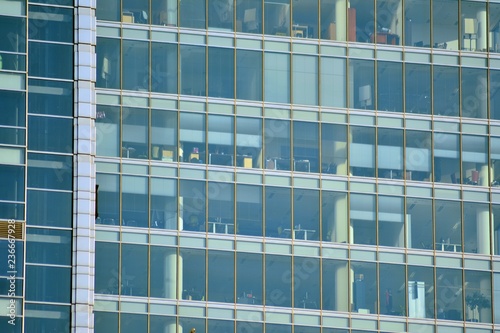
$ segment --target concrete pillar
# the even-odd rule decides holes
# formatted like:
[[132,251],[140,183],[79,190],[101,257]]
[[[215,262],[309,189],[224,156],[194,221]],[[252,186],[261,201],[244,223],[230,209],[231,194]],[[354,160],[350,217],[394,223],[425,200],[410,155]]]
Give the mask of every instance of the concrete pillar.
[[178,230],[181,231],[183,230],[183,212],[184,214],[183,206],[183,197],[180,197],[179,195],[179,203],[178,208],[179,206],[178,213]]
[[489,186],[490,183],[489,178],[489,173],[490,169],[488,165],[489,164],[484,164],[480,166],[479,177],[479,185],[484,186]]
[[334,203],[333,201],[334,208],[333,213],[328,217],[329,221],[330,233],[330,240],[333,242],[343,243],[347,243],[348,232],[347,229],[349,225],[347,210],[347,195],[341,195],[334,198]]
[[476,17],[478,23],[477,27],[478,29],[477,33],[476,50],[479,51],[486,51],[487,49],[487,38],[488,34],[487,15],[486,8],[483,7],[483,9],[479,10]]
[[346,41],[347,24],[346,20],[347,16],[347,0],[336,0],[335,5],[335,27],[336,31],[335,35],[335,39],[339,41]]
[[[481,279],[479,283],[480,293],[488,297],[488,295],[491,302],[491,283],[490,279]],[[487,307],[489,308],[483,308],[478,311],[478,318],[480,322],[489,323],[491,323],[492,318],[491,311],[491,307]],[[498,311],[497,309],[494,311]]]
[[178,70],[177,65],[177,52],[178,51],[169,49],[167,53],[166,64],[167,71],[166,84],[166,88],[168,92],[172,92],[177,91],[177,74]]
[[[177,325],[175,317],[167,320],[164,329],[163,333],[174,333],[179,332],[177,333],[182,333],[182,327],[179,322],[179,325]],[[175,330],[178,328],[178,331]]]
[[411,214],[407,214],[405,215],[406,225],[406,235],[405,233],[406,239],[406,246],[407,248],[411,248],[412,247],[411,228]]
[[176,299],[177,293],[176,294],[177,280],[177,254],[175,250],[170,250],[165,254],[164,263],[164,288],[165,298]]
[[476,229],[477,241],[476,239],[477,247],[477,253],[482,254],[487,254],[487,255],[491,254],[491,244],[490,221],[490,217],[489,208],[481,206],[476,209],[476,225],[477,231]]
[[[335,303],[333,307],[334,311],[345,311],[345,312],[349,311],[349,300],[353,298],[349,296],[349,274],[353,276],[352,270],[349,270],[347,264],[343,265],[339,265],[335,267],[335,297],[334,299]],[[352,287],[351,292],[352,294]]]
[[347,138],[341,138],[336,136],[333,147],[334,151],[334,162],[337,166],[336,170],[336,174],[346,175],[348,174],[347,151],[348,147],[348,143],[352,142],[352,132],[348,129]]

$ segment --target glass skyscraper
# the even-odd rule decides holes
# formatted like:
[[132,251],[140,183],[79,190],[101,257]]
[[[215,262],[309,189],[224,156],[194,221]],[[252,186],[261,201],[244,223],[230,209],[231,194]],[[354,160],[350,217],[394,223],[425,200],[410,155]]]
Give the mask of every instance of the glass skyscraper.
[[203,333],[338,333],[404,332],[419,333],[500,333],[500,27],[500,1],[428,0],[185,0],[0,0],[0,305],[0,332],[29,333],[95,332],[100,333]]

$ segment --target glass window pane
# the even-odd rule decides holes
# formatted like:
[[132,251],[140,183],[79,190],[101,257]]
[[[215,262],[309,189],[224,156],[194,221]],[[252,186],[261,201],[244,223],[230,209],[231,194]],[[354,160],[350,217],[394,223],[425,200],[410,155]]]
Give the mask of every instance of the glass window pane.
[[118,295],[119,291],[119,244],[102,242],[96,241],[95,266],[95,287],[96,293],[103,294],[109,294]]
[[458,27],[458,1],[452,0],[435,0],[432,2],[433,22],[433,47],[435,48],[453,50],[459,50]]
[[[181,65],[180,92],[181,94],[202,96],[206,96],[205,79],[206,70],[205,61],[205,47],[185,45],[181,45],[180,50],[180,57]],[[183,4],[190,1],[183,1],[182,4]],[[198,3],[197,3],[196,7],[200,7]],[[182,15],[181,17],[181,24],[182,22]]]
[[152,24],[167,26],[177,26],[178,4],[178,0],[152,0]]
[[148,228],[148,180],[146,177],[128,176],[122,176],[122,225],[132,227],[139,227]]
[[319,172],[319,129],[317,123],[302,122],[294,121],[293,124],[294,128],[293,129],[293,170],[300,172]]
[[347,312],[350,306],[349,301],[349,292],[345,282],[348,281],[349,271],[346,261],[338,260],[322,259],[322,282],[323,280],[322,289],[322,309],[325,310],[342,311]]
[[[183,260],[182,269],[182,299],[197,301],[205,301],[206,268],[205,261],[205,250],[197,250],[180,248],[180,256]],[[204,325],[199,326],[204,328]]]
[[[70,228],[72,225],[72,194],[66,192],[46,191],[28,190],[28,197],[27,201],[30,203],[27,207],[27,224],[30,225],[60,227]],[[51,203],[58,202],[58,209],[52,209]]]
[[500,186],[500,163],[496,163],[500,158],[500,138],[496,137],[490,137],[490,151],[491,165],[490,169],[491,175],[491,179],[492,181],[491,186],[497,187]]
[[405,69],[405,109],[407,113],[427,114],[431,114],[431,73],[429,65],[419,64],[406,64]]
[[489,323],[492,323],[491,300],[492,300],[491,285],[491,272],[486,272],[466,270],[465,273],[465,302],[467,306],[466,311],[466,321]]
[[122,22],[129,23],[136,23],[147,24],[149,21],[149,1],[146,2],[141,0],[122,0]]
[[201,29],[206,29],[205,18],[206,15],[205,10],[205,1],[191,0],[184,0],[180,2],[180,26],[185,27]]
[[437,309],[437,319],[457,320],[462,321],[463,320],[462,283],[462,270],[442,268],[436,268],[436,293],[437,301],[436,305]]
[[200,157],[200,153],[205,153],[205,127],[206,127],[204,114],[199,114],[183,112],[180,115],[180,141],[179,158],[181,161],[195,163],[207,163]]
[[231,166],[235,165],[234,150],[234,118],[230,116],[208,115],[208,156],[201,154],[200,158],[207,161],[210,164],[216,165]]
[[367,127],[356,127],[352,126],[350,129],[352,137],[352,142],[349,143],[350,165],[350,173],[355,176],[371,177],[375,177],[375,129]]
[[125,295],[146,297],[148,290],[148,283],[147,279],[148,271],[148,247],[141,245],[122,244],[121,253],[121,274],[120,278],[121,286],[121,295]]
[[500,4],[496,3],[489,3],[488,10],[489,17],[488,18],[489,27],[488,30],[489,40],[489,44],[488,42],[490,52],[496,52],[496,53],[500,52]]
[[0,117],[0,125],[11,126],[25,126],[25,115],[26,111],[25,100],[25,93],[23,92],[6,91],[0,90],[0,100],[2,100],[2,117]]
[[236,52],[236,89],[237,93],[236,98],[239,99],[262,101],[262,52],[258,51],[242,50],[238,49]]
[[348,236],[347,227],[343,221],[347,220],[347,193],[324,191],[322,193],[322,240],[341,243],[347,243]]
[[28,109],[30,114],[41,114],[67,116],[73,116],[73,87],[72,83],[68,82],[29,79],[28,93]]
[[10,52],[18,52],[22,53],[26,52],[26,23],[25,18],[19,17],[15,17],[1,16],[0,23],[0,50]]
[[319,207],[319,190],[294,189],[294,198],[293,233],[292,238],[299,240],[319,240],[319,213],[318,215]]
[[[494,281],[493,285],[494,291],[493,289],[494,302],[493,307],[497,310],[500,305],[500,273],[494,273]],[[500,323],[500,312],[498,311],[494,311],[494,322],[495,324]]]
[[151,192],[150,205],[151,203],[151,220],[150,227],[152,228],[178,230],[177,208],[177,181],[173,179],[151,178],[150,182]]
[[[71,268],[61,267],[52,267],[36,266],[26,265],[26,277],[25,281],[26,285],[26,300],[33,301],[47,302],[70,303],[71,293]],[[50,288],[50,286],[57,286],[57,288]]]
[[288,188],[270,187],[266,187],[265,220],[265,236],[268,237],[291,238],[291,190]]
[[377,0],[377,6],[376,10],[377,14],[376,31],[376,36],[371,36],[371,41],[380,44],[401,45],[403,32],[402,19],[402,0]]
[[351,90],[350,93],[349,107],[353,108],[368,109],[374,109],[375,105],[374,86],[374,61],[370,60],[350,60],[349,65],[349,69],[353,71],[354,84],[349,86]]
[[293,71],[292,75],[293,79],[293,103],[295,104],[318,105],[318,58],[314,56],[297,55],[293,55]]
[[28,149],[38,151],[47,151],[65,153],[71,153],[73,150],[73,119],[66,118],[44,117],[34,116],[30,115],[28,118],[28,124],[29,128],[28,135]]
[[488,28],[487,19],[486,2],[474,2],[461,0],[461,15],[462,19],[461,34],[461,49],[472,51],[485,52],[488,50],[487,43],[488,33],[487,26]]
[[[292,281],[292,274],[291,257],[286,256],[272,255],[267,254],[265,257],[265,289],[266,287],[265,296],[265,305],[270,306],[291,307]],[[273,329],[272,332],[276,332]]]
[[321,101],[321,105],[335,107],[346,107],[346,60],[341,58],[321,57],[320,80],[321,86],[320,91]]
[[[493,251],[494,249],[493,254],[498,255],[500,254],[500,205],[492,205],[492,212],[493,236],[494,242]],[[499,284],[498,289],[500,289],[500,285]]]
[[209,182],[208,187],[208,224],[207,231],[213,233],[234,234],[235,230],[234,215],[234,185],[231,183],[213,182]]
[[178,156],[179,152],[177,148],[177,143],[178,135],[177,133],[178,113],[175,111],[157,110],[151,110],[151,158],[155,160],[160,160],[170,162],[179,161]]
[[150,273],[149,277],[150,281],[150,297],[166,298],[173,299],[177,299],[177,250],[174,248],[155,246],[151,246],[150,251]]
[[380,314],[384,314],[396,316],[406,316],[406,293],[401,291],[406,289],[405,266],[401,265],[384,264],[380,264],[379,271],[379,280],[381,284],[379,288]]
[[404,179],[402,172],[403,170],[403,131],[401,130],[384,128],[379,128],[378,132],[377,151],[378,178],[399,179]]
[[[70,313],[71,309],[70,306],[62,306],[39,304],[30,304],[26,304],[25,319],[25,331],[32,332],[52,332],[63,332],[70,327],[71,320]],[[64,288],[61,284],[59,288]],[[56,284],[56,281],[52,282]]]
[[434,313],[435,309],[434,304],[434,272],[432,267],[412,266],[408,266],[408,316],[414,318],[434,318]]
[[149,91],[149,43],[141,41],[123,40],[122,45],[122,57],[123,61],[122,66],[122,89],[144,91]]
[[32,263],[63,265],[71,265],[71,232],[64,230],[41,229],[37,228],[27,228],[26,257],[26,261]]
[[402,64],[400,63],[387,62],[379,61],[377,65],[377,82],[378,86],[377,93],[377,109],[381,111],[402,112],[403,110],[402,101],[403,93],[402,86],[403,88],[402,68]]
[[105,174],[97,173],[97,185],[99,186],[97,199],[99,219],[95,222],[98,223],[113,225],[119,225],[120,221],[119,216],[120,212],[119,203],[119,176],[117,175]]
[[[26,266],[25,265],[24,256],[24,248],[25,244],[23,240],[19,240],[14,242],[15,250],[15,254],[13,254],[16,261],[16,270],[13,274],[9,272],[13,270],[9,266],[9,261],[7,260],[0,264],[0,275],[4,277],[8,277],[12,274],[17,278],[23,277],[24,273],[22,267]],[[12,242],[5,238],[0,241],[0,250],[7,254],[11,254],[7,251],[12,248]],[[21,290],[16,290],[16,295],[23,295],[22,286],[22,280],[17,280],[21,285]],[[1,295],[8,295],[9,288],[2,287]],[[8,257],[11,259],[13,257]]]
[[[490,119],[500,119],[500,71],[496,70],[490,70],[489,73],[489,95]],[[499,53],[500,51],[500,30],[499,32]],[[500,18],[500,12],[499,15]]]
[[116,39],[97,37],[96,54],[97,59],[96,82],[96,87],[103,88],[119,89],[121,81],[120,60],[120,40]]
[[208,322],[208,328],[207,333],[230,332],[234,332],[234,321],[223,320],[219,320],[209,319]]
[[116,21],[120,21],[120,0],[109,0],[107,1],[101,1],[97,4],[96,5],[96,16],[98,20]]
[[262,33],[262,4],[260,0],[249,0],[245,1],[236,1],[236,32],[256,33],[258,34]]
[[377,288],[373,288],[372,286],[377,285],[377,272],[375,263],[353,262],[351,264],[352,271],[350,275],[351,279],[352,296],[353,298],[351,302],[352,306],[351,311],[366,314],[373,314],[377,313],[376,306],[378,302],[377,295]]
[[22,166],[0,165],[0,186],[3,190],[0,193],[0,200],[17,201],[24,201],[25,169],[26,167]]
[[318,30],[318,1],[310,1],[304,2],[296,1],[292,3],[292,12],[293,16],[292,21],[292,37],[303,38],[318,38],[319,35]]
[[117,332],[118,330],[118,313],[108,312],[94,311],[94,332],[96,333]]
[[45,40],[50,41],[72,43],[73,41],[73,10],[59,7],[50,7],[29,5],[29,21],[28,38],[32,40]]
[[234,4],[232,0],[227,0],[223,1],[208,1],[208,28],[227,31],[233,31]]
[[441,200],[435,200],[435,221],[436,251],[462,252],[462,236],[461,213],[461,207],[460,202],[447,201]]
[[266,119],[265,122],[265,166],[266,169],[283,170],[291,170],[290,132],[290,122],[285,120]]
[[130,158],[147,159],[149,156],[148,142],[149,142],[149,109],[132,108],[124,107],[122,111],[123,132],[122,133],[122,157]]
[[209,47],[208,52],[208,95],[211,97],[230,98],[234,98],[234,50],[232,49],[219,48]]
[[320,0],[320,20],[321,24],[320,35],[320,39],[325,39],[342,41],[346,41],[346,32],[347,23],[345,19],[347,16],[347,10],[354,13],[354,15],[349,16],[349,33],[350,41],[356,41],[355,17],[355,12],[354,9],[347,9],[347,1],[335,2],[327,0]]
[[415,131],[406,130],[406,134],[405,167],[406,165],[405,180],[426,181],[430,181],[431,162],[431,132]]
[[488,172],[489,174],[487,151],[488,153],[488,142],[487,137],[466,135],[462,135],[462,179],[464,184],[486,186],[490,185]]
[[246,304],[262,304],[263,294],[263,282],[262,265],[263,258],[262,254],[237,252],[236,271],[236,281],[237,303]]
[[180,180],[180,187],[180,206],[179,210],[180,218],[183,219],[183,229],[190,231],[205,231],[205,215],[206,199],[205,182],[186,180]]
[[487,119],[487,69],[466,68],[462,68],[462,85],[461,89],[462,94],[461,98],[462,106],[462,116],[465,117]]
[[28,153],[28,187],[67,190],[71,190],[73,184],[72,179],[73,173],[72,160],[72,156],[65,156],[42,154]]
[[131,333],[142,332],[147,331],[147,315],[139,314],[128,314],[120,316],[120,327],[121,325],[120,333]]
[[491,253],[489,232],[490,220],[489,204],[474,203],[464,202],[464,252],[485,254],[489,255]]
[[[168,330],[175,333],[177,325],[176,321],[176,317],[163,315],[150,315],[149,318],[149,322],[150,332],[161,332],[167,330]],[[191,329],[191,327],[190,327],[186,329]]]
[[436,182],[451,183],[461,183],[460,176],[459,139],[458,135],[453,134],[435,133],[434,136],[434,177]]
[[209,250],[208,255],[208,301],[222,302],[231,303],[235,303],[234,296],[234,252],[229,252]]
[[405,30],[404,37],[406,46],[425,47],[430,47],[430,0],[405,0]]
[[121,121],[120,108],[118,107],[98,105],[96,113],[96,150],[98,156],[107,156],[120,157],[120,135]]
[[374,195],[355,194],[351,194],[350,199],[350,243],[359,244],[376,245],[376,232],[375,199]]
[[256,186],[237,184],[237,193],[236,214],[237,212],[236,230],[237,234],[257,236],[262,236],[262,230],[263,226],[262,221],[263,213],[262,190],[261,186]]
[[345,125],[336,125],[323,123],[321,126],[321,172],[329,174],[338,174],[347,175],[347,129]]
[[459,114],[459,69],[456,67],[433,66],[434,73],[433,77],[434,83],[434,102],[433,106],[435,115],[458,116]]
[[30,55],[28,63],[28,71],[31,76],[64,79],[73,79],[73,45],[68,45],[48,43],[30,42],[29,45],[30,51]]
[[236,166],[247,168],[261,168],[263,155],[262,146],[262,120],[257,118],[236,117]]
[[[349,7],[348,12],[348,41],[365,42],[374,42],[375,22],[375,16],[374,1],[358,0],[352,0]],[[354,29],[355,26],[355,33],[356,39],[351,39],[354,37],[351,29]]]
[[265,52],[265,101],[269,102],[290,103],[290,54],[284,54]]
[[320,261],[318,258],[296,257],[295,256],[293,264],[294,274],[294,307],[308,309],[320,309]]
[[152,69],[151,86],[151,91],[156,92],[177,94],[177,89],[178,64],[177,62],[177,45],[173,44],[159,43],[153,42],[151,45],[151,65]]
[[407,226],[407,232],[409,234],[407,238],[407,248],[414,248],[431,250],[434,248],[433,243],[432,202],[430,199],[412,198],[407,198],[406,205],[406,214],[405,218]]
[[405,228],[404,224],[405,220],[404,215],[404,201],[402,197],[379,196],[378,201],[378,244],[382,246],[400,247],[404,247],[405,239]]
[[265,13],[264,20],[264,33],[268,35],[290,36],[290,0],[264,0],[264,9]]

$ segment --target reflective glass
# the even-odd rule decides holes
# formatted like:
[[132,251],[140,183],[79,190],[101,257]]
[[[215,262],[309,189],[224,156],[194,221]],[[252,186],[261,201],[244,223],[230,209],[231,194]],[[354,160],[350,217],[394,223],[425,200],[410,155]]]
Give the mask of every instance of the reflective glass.
[[171,316],[159,315],[150,315],[149,318],[149,322],[150,332],[161,332],[167,330],[172,331],[170,332],[175,332],[177,325],[176,321],[176,317]]
[[268,35],[290,36],[290,0],[264,0],[264,33]]
[[263,323],[253,322],[248,321],[248,322],[241,321],[237,321],[236,324],[236,333],[242,333],[259,332],[263,332]]
[[208,95],[211,97],[230,98],[234,98],[234,50],[232,49],[208,47]]
[[0,16],[0,50],[3,51],[14,52],[18,52],[22,53],[26,52],[26,23],[25,18],[18,17],[14,17]]
[[[27,201],[30,203],[27,207],[27,224],[30,225],[59,227],[71,228],[72,224],[72,194],[67,192],[46,191],[28,190],[28,197]],[[58,203],[57,209],[53,209],[52,203],[56,202]]]
[[404,23],[405,29],[404,37],[406,46],[425,47],[430,47],[430,0],[406,0],[404,4],[405,12],[405,19]]
[[178,133],[177,129],[178,119],[178,114],[176,111],[156,110],[151,110],[151,159],[172,162],[179,161],[179,152],[177,146]]
[[407,232],[407,248],[413,248],[431,250],[434,248],[433,243],[433,232],[432,209],[432,200],[420,198],[409,198],[406,199],[406,213],[405,217]]
[[262,254],[237,252],[236,257],[236,302],[242,304],[262,304],[263,296],[263,274],[262,270],[263,258]]
[[462,82],[461,89],[462,117],[479,118],[487,119],[487,105],[488,101],[487,94],[487,69],[469,68],[462,68]]
[[[492,222],[493,242],[494,240],[493,249],[493,254],[498,255],[500,254],[500,205],[492,205]],[[500,289],[500,285],[499,284],[498,289]]]
[[108,0],[106,1],[100,1],[100,2],[96,4],[96,18],[99,20],[116,21],[120,21],[120,0]]
[[0,52],[0,70],[5,70],[25,72],[26,68],[26,56],[15,53],[6,53]]
[[120,315],[120,327],[121,325],[120,333],[131,333],[142,332],[147,331],[147,322],[148,316],[144,314],[132,314],[128,313],[125,315]]
[[406,130],[405,167],[406,167],[405,178],[407,180],[422,181],[429,181],[432,166],[431,151],[431,132],[416,131]]
[[182,200],[179,200],[179,211],[180,217],[183,221],[183,229],[190,231],[205,231],[205,217],[206,197],[205,182],[186,180],[180,180],[180,196]]
[[467,321],[487,323],[492,323],[492,318],[491,303],[492,299],[491,280],[491,273],[479,271],[465,270],[465,289],[466,319]]
[[[71,267],[49,267],[26,265],[26,277],[25,281],[26,287],[26,300],[33,301],[47,302],[70,303],[71,295]],[[57,286],[57,288],[51,288],[51,286]]]
[[346,107],[347,104],[346,99],[346,60],[342,58],[321,57],[320,64],[320,89],[321,105],[335,107]]
[[436,251],[459,252],[463,252],[462,245],[462,221],[461,206],[460,202],[440,200],[436,200],[434,208],[435,212],[435,242],[436,240],[435,249]]
[[149,143],[149,109],[134,108],[124,107],[122,110],[122,123],[123,125],[121,150],[122,154],[122,158],[126,158],[147,159],[149,156],[148,142]]
[[[494,276],[493,285],[493,291],[494,301],[492,305],[496,310],[500,305],[500,273],[494,273],[493,276]],[[500,323],[500,312],[498,311],[494,311],[494,322],[495,324]]]
[[[206,92],[205,76],[206,72],[205,59],[205,47],[200,46],[182,45],[180,47],[180,60],[181,64],[180,68],[181,72],[180,83],[180,93],[183,94],[190,95],[205,96]],[[189,1],[183,1],[182,3],[183,4],[191,2]],[[181,24],[182,22],[182,15],[181,17]],[[196,7],[199,7],[198,3]],[[182,11],[182,5],[181,6]]]
[[319,172],[319,132],[318,123],[293,121],[293,170],[300,172]]
[[[71,310],[70,306],[61,306],[42,304],[31,304],[27,303],[25,307],[25,320],[24,324],[26,332],[67,332],[70,326],[71,320],[70,312]],[[64,288],[62,284],[59,288]],[[56,284],[56,281],[52,282]]]
[[460,50],[458,34],[459,36],[458,23],[458,8],[459,2],[454,0],[432,0],[433,24],[432,30],[433,38],[433,47],[441,49],[456,50]]
[[177,26],[178,4],[178,0],[152,0],[152,4],[151,23],[153,24],[167,26]]
[[490,163],[491,183],[490,185],[494,187],[499,187],[500,185],[500,163],[497,163],[498,160],[500,160],[500,138],[498,137],[490,137],[490,155],[489,155],[491,159]]
[[456,184],[461,183],[460,176],[460,163],[459,136],[454,134],[436,133],[434,135],[434,181],[439,182]]
[[208,155],[203,152],[200,154],[200,158],[210,164],[216,165],[231,166],[235,166],[234,145],[234,118],[230,116],[208,115]]
[[[19,240],[14,243],[15,247],[15,253],[13,253],[15,260],[16,271],[12,272],[10,265],[10,259],[14,258],[10,256],[9,249],[12,249],[11,241],[9,242],[8,238],[0,239],[0,250],[6,252],[6,260],[0,264],[0,276],[4,277],[8,277],[13,274],[17,278],[22,278],[24,274],[24,268],[25,264],[24,255],[24,248],[25,244],[24,241]],[[3,284],[1,291],[1,295],[8,295],[10,289],[7,284]],[[20,290],[16,290],[16,295],[22,295],[24,291]],[[21,285],[22,290],[22,280],[17,280]]]
[[177,181],[173,179],[151,178],[150,183],[151,194],[150,201],[150,228],[178,230],[177,208]]
[[295,1],[292,4],[292,37],[301,38],[318,38],[319,34],[318,27],[318,1],[309,1],[305,2]]
[[[496,70],[489,70],[489,101],[490,113],[489,117],[492,119],[500,119],[500,71]],[[499,39],[500,37],[500,30],[499,32]],[[499,46],[499,53],[500,51],[500,45]],[[500,44],[500,39],[498,43]],[[500,12],[499,15],[500,18]]]
[[349,70],[352,70],[353,84],[348,86],[351,90],[349,93],[350,98],[349,103],[349,107],[363,109],[374,109],[375,105],[374,85],[375,81],[374,76],[374,61],[370,60],[350,60],[349,65]]
[[0,193],[0,200],[17,201],[24,201],[24,197],[25,175],[24,177],[25,170],[25,166],[3,165],[0,164],[0,186],[3,190]]
[[435,314],[434,313],[435,309],[434,304],[434,271],[432,267],[414,266],[408,266],[408,316],[412,318],[434,318]]
[[[182,299],[198,301],[205,301],[206,268],[205,261],[205,250],[199,250],[180,248],[180,256],[183,260],[182,269]],[[232,290],[232,286],[228,286],[229,288]],[[199,326],[204,328],[204,325]]]
[[206,24],[205,1],[191,0],[184,0],[180,2],[180,26],[183,27],[202,29],[206,29]]
[[35,42],[29,42],[30,57],[28,63],[28,71],[32,77],[42,77],[62,79],[73,79],[73,45],[69,45]]
[[379,196],[378,199],[378,244],[382,246],[399,247],[404,247],[405,239],[405,230],[404,201],[402,197]]
[[236,117],[236,166],[247,168],[261,168],[263,155],[262,146],[262,120],[257,118]]
[[28,118],[28,125],[29,129],[28,134],[28,149],[38,151],[45,151],[65,153],[72,153],[73,149],[73,119],[65,118],[34,116],[30,115]]
[[232,183],[212,182],[208,182],[208,220],[207,231],[212,233],[231,234],[235,234],[234,209],[234,186]]
[[[374,1],[372,0],[368,1],[364,0],[352,0],[349,7],[348,12],[348,20],[349,18],[348,27],[349,41],[364,42],[375,42],[375,34],[374,34],[377,30],[375,24],[375,14]],[[355,25],[355,30],[356,38],[353,40],[351,37],[351,30]]]
[[26,120],[25,114],[26,110],[25,93],[21,92],[8,91],[0,90],[0,100],[2,100],[2,117],[0,117],[0,125],[11,126],[25,126]]
[[208,1],[208,28],[232,32],[233,30],[234,4],[233,0],[217,0],[213,1]]
[[230,332],[234,332],[234,321],[223,320],[219,320],[209,319],[208,322],[208,328],[207,333]]
[[122,226],[139,227],[148,228],[148,178],[135,176],[122,176]]
[[116,39],[97,37],[96,52],[97,61],[96,78],[96,87],[101,88],[106,88],[119,89],[121,81],[120,58],[120,40]]
[[294,292],[294,307],[308,309],[320,309],[320,259],[309,257],[301,257],[295,256],[293,263],[293,268],[294,272],[293,276]]
[[265,141],[265,169],[282,170],[291,170],[290,126],[290,122],[286,120],[265,119],[264,127]]
[[120,221],[119,216],[120,212],[119,205],[119,176],[117,175],[105,174],[97,173],[96,180],[98,186],[99,186],[97,199],[99,219],[95,223],[99,223],[111,225],[119,225]]
[[262,33],[262,2],[259,0],[249,0],[245,1],[236,1],[236,32],[255,33]]
[[488,7],[488,29],[489,41],[488,43],[490,52],[496,52],[496,53],[500,52],[500,4],[491,2]]
[[321,125],[321,172],[329,174],[338,174],[347,175],[347,127],[344,125],[338,125],[323,123]]
[[183,329],[178,333],[190,333],[191,328],[196,328],[197,333],[205,333],[206,331],[205,332],[206,319],[202,318],[196,318],[182,317],[180,318],[179,319],[179,324]]
[[281,333],[291,333],[292,331],[292,327],[291,325],[275,324],[271,324],[267,323],[266,322],[265,327],[266,332]]
[[378,137],[377,144],[377,154],[378,176],[379,178],[398,179],[404,179],[403,170],[403,131],[397,129],[379,128],[377,133]]
[[489,181],[488,152],[488,141],[486,136],[482,136],[462,135],[462,178],[463,184],[489,186],[490,182]]
[[402,0],[376,0],[376,11],[377,15],[376,28],[376,37],[373,36],[371,41],[379,44],[402,45],[403,27],[402,22]]
[[149,1],[146,2],[141,0],[122,0],[122,22],[127,23],[134,23],[147,24],[150,22],[149,13]]
[[[119,107],[98,105],[96,108],[96,145],[97,155],[102,156],[107,156],[120,157],[120,142],[121,116]],[[126,158],[126,151],[124,156]]]
[[405,266],[401,265],[385,264],[381,263],[379,267],[379,280],[381,283],[379,287],[380,314],[383,314],[397,316],[406,316],[406,292],[401,292],[402,290],[406,290]]
[[291,217],[291,191],[289,188],[279,187],[271,187],[267,186],[265,195],[266,199],[265,206],[265,237],[292,238]]
[[349,141],[350,167],[350,173],[355,176],[371,177],[375,177],[375,129],[372,127],[356,127],[352,126],[350,129],[350,135],[352,135],[352,141]]
[[293,103],[295,104],[318,105],[318,57],[314,56],[298,55],[293,55],[292,61],[293,67],[293,71],[292,75],[293,81]]
[[434,115],[453,116],[459,116],[459,102],[460,104],[459,96],[459,67],[437,66],[433,66],[433,109]]
[[436,271],[436,297],[437,319],[458,320],[463,320],[463,303],[462,299],[463,295],[462,286],[462,270],[457,269],[437,268]]
[[277,53],[265,52],[264,65],[264,77],[265,85],[264,97],[266,102],[290,103],[290,55]]
[[59,42],[72,43],[73,41],[73,9],[62,8],[58,7],[39,6],[29,5],[29,21],[28,38],[32,40],[43,40]]
[[378,301],[377,294],[377,288],[372,288],[373,285],[377,285],[377,271],[375,263],[363,262],[352,262],[351,267],[352,271],[350,276],[352,292],[352,296],[351,305],[352,303],[351,311],[366,314],[373,314],[377,313],[377,305]]
[[29,153],[28,156],[28,187],[53,189],[70,190],[72,189],[72,169],[72,156],[64,156]]
[[234,285],[235,281],[234,272],[234,252],[220,251],[208,250],[208,301],[222,302],[231,303],[235,303],[234,294]]
[[349,298],[349,293],[348,288],[345,287],[348,282],[349,270],[346,261],[325,259],[322,259],[322,309],[325,310],[342,311],[347,312],[350,307]]
[[201,154],[206,152],[205,143],[205,115],[201,114],[182,112],[180,115],[180,135],[179,160],[186,162],[197,163],[206,163]]
[[149,43],[142,41],[123,40],[122,45],[122,89],[130,90],[147,91],[149,90],[149,64]]
[[158,43],[154,41],[151,45],[151,65],[152,69],[151,78],[151,92],[170,93],[176,94],[177,92],[178,69],[177,56],[177,50],[178,48],[176,44]]
[[31,114],[44,114],[48,115],[73,116],[73,84],[69,82],[51,81],[45,80],[29,79],[28,92],[28,112]]
[[309,241],[314,240],[319,240],[319,216],[318,212],[320,207],[319,202],[319,191],[315,190],[299,189],[298,188],[294,190],[294,207],[293,222],[294,226],[292,231],[293,233],[292,238],[298,240],[305,240]]
[[292,285],[292,267],[291,258],[292,257],[266,254],[265,257],[265,305],[268,306],[291,307]]
[[461,0],[461,15],[462,19],[461,32],[461,49],[470,51],[485,52],[488,50],[488,28],[487,19],[486,2],[474,2]]
[[464,202],[464,252],[485,254],[487,255],[491,254],[489,227],[490,225],[490,212],[488,204]]
[[262,101],[262,52],[258,51],[236,49],[236,98],[239,99],[251,100]]
[[149,276],[150,290],[150,297],[176,299],[178,294],[177,291],[177,266],[178,262],[177,257],[177,251],[175,248],[155,246],[150,246],[150,272]]
[[431,114],[431,68],[429,65],[421,64],[405,64],[405,111],[408,113],[427,114]]
[[356,18],[354,7],[353,9],[347,8],[347,1],[340,1],[334,2],[327,0],[320,0],[320,20],[321,24],[320,35],[320,39],[325,39],[342,41],[346,40],[347,27],[346,16],[349,11],[349,27],[348,31],[349,37],[349,41],[356,41],[356,23],[355,16]]
[[121,291],[121,295],[137,296],[146,297],[148,292],[148,246],[127,244],[121,244],[121,270],[120,275]]
[[402,63],[378,61],[377,66],[377,82],[378,86],[377,91],[377,109],[381,111],[399,112],[403,112],[403,88]]
[[35,228],[27,228],[26,257],[26,262],[33,263],[47,264],[64,265],[71,265],[71,232],[64,230],[43,229]]
[[350,194],[350,215],[349,213],[350,222],[349,231],[350,243],[359,244],[376,245],[376,233],[375,196],[366,194]]
[[263,221],[263,211],[262,190],[261,186],[257,186],[237,184],[236,191],[236,233],[243,235],[262,236]]
[[322,240],[340,243],[347,243],[348,231],[347,232],[348,227],[345,222],[347,219],[347,194],[339,192],[322,191]]
[[94,333],[118,332],[118,313],[98,311],[94,311]]
[[119,281],[119,243],[109,243],[96,241],[95,264],[95,292],[101,294],[109,294],[118,295],[120,282]]

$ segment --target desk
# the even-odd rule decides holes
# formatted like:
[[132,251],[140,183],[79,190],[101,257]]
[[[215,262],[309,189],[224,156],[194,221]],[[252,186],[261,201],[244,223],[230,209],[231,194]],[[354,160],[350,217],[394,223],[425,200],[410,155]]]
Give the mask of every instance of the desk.
[[442,243],[436,243],[436,251],[441,251],[458,252],[462,252],[462,249],[461,244]]
[[232,166],[234,165],[233,160],[233,155],[229,154],[209,153],[208,162],[208,164],[219,165]]
[[399,41],[400,39],[398,35],[387,32],[378,32],[376,33],[371,35],[370,38],[372,43],[384,44],[395,45],[399,45]]
[[130,158],[130,152],[134,153],[136,150],[135,148],[131,147],[122,147],[122,156],[123,158],[123,153],[126,153],[126,157],[129,158]]
[[[234,224],[219,222],[221,221],[209,221],[208,224],[208,231],[214,233],[220,233],[229,234],[229,226],[232,226],[233,228],[233,234],[234,232]],[[223,232],[218,232],[218,230],[223,230]]]
[[308,160],[294,160],[294,168],[293,166],[294,171],[309,172],[310,172],[310,161]]
[[[300,225],[298,228],[290,229],[284,229],[283,231],[287,234],[292,236],[292,239],[297,239],[308,240],[308,234],[310,238],[315,232],[316,234],[316,230],[302,229],[301,230]],[[293,230],[293,234],[292,232]]]
[[[271,158],[266,160],[266,168],[268,169],[279,170],[285,170],[290,171],[290,164],[291,160],[290,159],[282,158]],[[293,160],[293,171],[308,172],[310,172],[310,161],[308,160]]]

